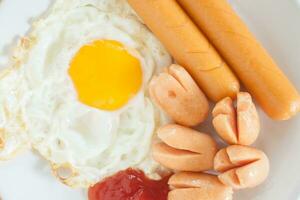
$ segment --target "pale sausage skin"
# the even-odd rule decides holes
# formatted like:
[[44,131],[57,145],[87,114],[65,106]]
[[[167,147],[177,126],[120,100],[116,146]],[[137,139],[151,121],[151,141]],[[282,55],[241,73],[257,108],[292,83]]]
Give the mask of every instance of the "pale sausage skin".
[[173,175],[169,180],[169,184],[172,190],[168,196],[168,200],[232,200],[233,196],[233,192],[232,188],[227,186],[223,184],[218,180],[217,176],[203,173],[184,172],[180,172]]
[[269,173],[269,161],[265,153],[257,149],[251,147],[239,145],[233,145],[220,150],[216,155],[214,159],[214,169],[222,174],[218,176],[220,181],[224,184],[236,189],[252,188],[257,186],[263,183],[266,179]]
[[189,128],[174,124],[170,124],[162,127],[158,130],[158,137],[163,141],[160,143],[154,144],[152,151],[152,155],[155,160],[162,165],[168,168],[173,170],[186,171],[192,171],[196,172],[208,170],[213,169],[213,165],[214,157],[217,151],[217,145],[211,136],[194,130]]
[[176,122],[182,125],[189,126],[194,126],[204,121],[207,117],[209,109],[209,106],[207,98],[196,84],[192,78],[184,68],[178,65],[173,64],[163,72],[156,76],[152,79],[149,85],[149,92],[152,99],[159,107],[163,110]]
[[215,129],[221,138],[229,144],[233,144],[250,145],[254,143],[258,136],[260,131],[260,126],[259,117],[255,106],[249,93],[243,92],[239,92],[237,96],[237,108],[234,107],[232,99],[228,97],[222,100],[216,104],[212,112],[213,116],[213,125]]

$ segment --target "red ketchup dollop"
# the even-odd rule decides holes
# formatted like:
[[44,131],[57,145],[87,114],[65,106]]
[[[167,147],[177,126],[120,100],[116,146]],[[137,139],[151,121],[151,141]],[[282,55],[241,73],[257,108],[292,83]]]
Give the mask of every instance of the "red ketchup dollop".
[[89,188],[88,197],[89,195],[89,200],[167,200],[167,196],[169,191],[168,182],[169,177],[166,177],[161,180],[157,181],[148,179],[142,171],[138,171],[133,169],[129,169],[120,172]]

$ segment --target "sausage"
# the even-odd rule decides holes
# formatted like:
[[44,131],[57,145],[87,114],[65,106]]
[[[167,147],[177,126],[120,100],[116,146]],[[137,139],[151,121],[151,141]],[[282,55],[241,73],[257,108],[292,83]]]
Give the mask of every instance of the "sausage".
[[255,142],[259,134],[260,130],[260,126],[259,117],[255,106],[249,93],[243,92],[239,92],[237,96],[237,106],[235,109],[234,107],[232,99],[228,97],[218,102],[212,112],[213,118],[213,125],[215,129],[221,138],[228,143],[231,144],[252,145]]
[[216,51],[197,27],[181,8],[175,0],[127,0],[132,7],[168,50],[178,63],[187,69],[199,86],[210,99],[214,101],[217,101],[227,96],[234,97],[239,90],[239,82],[229,68]]
[[186,172],[180,172],[171,176],[168,183],[173,190],[168,194],[168,200],[190,200],[194,199],[205,200],[232,200],[233,196],[233,192],[232,188],[224,185],[218,180],[217,176],[209,174],[202,173]]
[[271,57],[259,42],[255,38],[243,22],[231,7],[227,0],[178,0],[178,2],[189,15],[201,30],[212,43],[230,66],[247,89],[251,93],[261,106],[266,113],[272,118],[276,120],[285,120],[290,118],[300,111],[300,99],[298,91],[279,68]]
[[252,188],[257,186],[265,181],[268,176],[270,167],[269,160],[265,153],[257,149],[251,147],[239,145],[233,145],[220,150],[216,155],[214,159],[214,169],[221,173],[218,177],[222,183],[231,187],[234,189],[239,189]]
[[164,72],[159,74],[158,76],[153,77],[149,85],[149,93],[152,99],[156,104],[158,106],[168,114],[173,120],[182,125],[189,126],[195,126],[202,122],[207,118],[209,110],[209,105],[208,101],[206,97],[185,69],[178,65],[173,64]]
[[157,135],[163,141],[153,145],[152,154],[153,157],[157,162],[166,167],[174,170],[187,171],[192,171],[196,172],[208,170],[213,168],[214,158],[217,151],[217,145],[211,136],[208,135],[189,128],[174,124],[170,124],[159,128]]

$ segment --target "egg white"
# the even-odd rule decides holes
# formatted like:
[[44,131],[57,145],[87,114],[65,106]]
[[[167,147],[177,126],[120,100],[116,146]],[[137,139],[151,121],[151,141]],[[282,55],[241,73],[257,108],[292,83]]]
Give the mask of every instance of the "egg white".
[[[151,177],[158,177],[161,167],[151,159],[149,153],[155,129],[167,120],[160,111],[156,110],[147,93],[147,85],[152,76],[171,63],[170,56],[158,41],[136,16],[125,0],[72,0],[68,1],[58,0],[53,5],[46,16],[35,23],[29,37],[23,40],[26,44],[18,47],[15,57],[19,67],[14,68],[0,80],[0,92],[0,102],[2,106],[0,110],[0,127],[5,127],[5,138],[0,134],[7,148],[0,149],[0,159],[3,152],[8,155],[25,144],[29,143],[45,158],[51,163],[55,175],[68,185],[76,187],[87,187],[106,177],[129,167],[139,168]],[[115,40],[122,43],[132,55],[140,60],[143,73],[143,83],[142,88],[136,96],[124,107],[114,112],[109,112],[89,107],[78,101],[76,90],[68,74],[69,63],[80,48],[84,45],[100,39]],[[10,119],[5,118],[5,106],[9,106]],[[18,94],[6,94],[15,89]]]
[[10,68],[5,70],[0,73],[0,136],[0,160],[6,160],[10,159],[22,150],[28,148],[28,138],[26,132],[26,126],[23,120],[22,115],[22,105],[20,100],[26,90],[17,70],[14,68]]

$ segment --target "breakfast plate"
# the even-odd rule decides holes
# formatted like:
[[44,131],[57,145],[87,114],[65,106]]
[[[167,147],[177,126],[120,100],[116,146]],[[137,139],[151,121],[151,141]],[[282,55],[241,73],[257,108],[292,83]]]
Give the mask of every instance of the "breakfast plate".
[[[148,141],[151,136],[134,132],[129,138],[134,138],[141,143],[132,144],[129,139],[117,136],[113,139],[108,137],[109,133],[103,133],[103,140],[98,144],[93,136],[93,129],[107,131],[123,122],[116,121],[118,115],[126,116],[121,127],[127,130],[135,126],[140,126],[142,130],[153,129],[153,119],[156,111],[148,104],[141,104],[148,99],[147,93],[137,93],[138,98],[131,101],[124,93],[121,99],[117,99],[118,104],[95,104],[84,97],[86,91],[80,91],[80,87],[76,88],[78,93],[83,95],[81,101],[90,106],[108,110],[126,106],[110,115],[106,112],[98,114],[95,110],[83,106],[81,107],[67,91],[73,91],[68,88],[69,79],[57,78],[61,71],[46,69],[41,73],[32,68],[28,65],[22,75],[12,73],[12,80],[6,80],[7,87],[27,95],[33,103],[25,100],[22,110],[26,115],[27,125],[30,129],[35,151],[25,150],[9,161],[0,161],[0,200],[39,199],[49,200],[51,199],[64,200],[68,199],[81,200],[87,199],[87,190],[83,188],[99,179],[132,165],[136,166],[137,160],[146,155],[150,144],[142,141]],[[56,59],[63,63],[63,58],[74,54],[72,48],[84,51],[93,51],[93,49],[80,49],[79,47],[98,36],[105,38],[110,37],[123,43],[128,47],[138,48],[140,52],[123,48],[122,44],[118,44],[108,40],[91,44],[99,50],[110,51],[115,55],[120,56],[133,67],[136,63],[135,56],[142,62],[142,75],[139,67],[130,68],[131,75],[137,79],[125,79],[123,85],[127,84],[134,87],[125,88],[136,94],[139,87],[144,88],[143,80],[150,80],[152,75],[161,72],[161,68],[171,63],[171,59],[160,45],[157,39],[153,38],[143,26],[136,22],[134,17],[123,23],[122,19],[116,15],[128,16],[126,12],[120,11],[116,8],[107,8],[113,15],[108,17],[112,22],[92,20],[97,11],[90,8],[68,12],[53,12],[47,23],[35,25],[34,37],[43,44],[33,51],[31,62],[32,66],[44,59],[52,65],[61,67]],[[298,173],[300,166],[300,159],[297,154],[300,150],[300,136],[298,132],[300,128],[300,119],[299,115],[287,121],[275,121],[271,119],[257,106],[261,127],[261,133],[253,146],[265,152],[270,161],[270,173],[267,180],[260,186],[252,189],[243,190],[234,193],[234,200],[296,200],[300,199],[300,177]],[[267,50],[299,91],[300,88],[300,55],[300,25],[300,5],[297,1],[247,0],[231,0],[230,2],[257,38]],[[1,0],[0,5],[0,65],[2,69],[10,65],[9,57],[12,53],[12,48],[17,45],[18,38],[27,34],[31,27],[31,23],[40,16],[45,16],[44,12],[55,1],[45,0]],[[111,126],[104,126],[94,123],[88,134],[92,137],[85,141],[90,143],[77,145],[80,139],[75,137],[71,152],[57,152],[57,147],[50,144],[50,140],[57,142],[56,135],[40,135],[49,120],[45,116],[49,116],[55,112],[52,134],[61,127],[60,123],[70,123],[71,130],[64,127],[63,131],[68,134],[59,139],[59,145],[67,140],[73,140],[70,136],[76,131],[86,127],[83,122],[97,120],[104,121]],[[104,172],[93,168],[95,163],[82,159],[88,153],[93,160],[97,159],[101,163],[105,163],[105,155],[99,156],[95,146],[105,146],[108,140],[114,140],[116,145],[113,149],[123,148],[122,151],[128,151],[123,157],[131,156],[130,163],[122,162],[103,164]],[[76,74],[83,74],[88,72],[77,70],[83,58],[77,52],[78,60],[73,61],[69,73],[72,80],[76,86]],[[157,178],[158,174],[152,173],[160,167],[150,161],[146,160],[137,167],[142,169],[150,176]],[[54,50],[65,48],[59,44],[67,45],[69,51],[63,52],[63,57],[54,54],[47,58],[41,53],[45,47]],[[61,174],[53,169],[64,171],[64,166],[59,165],[64,162],[68,162],[71,158],[74,165],[71,169],[76,169],[76,176],[68,178],[69,172]],[[197,127],[201,131],[217,136],[211,123],[212,115],[205,122]],[[63,112],[57,112],[45,108],[50,105],[42,98],[48,95],[58,103]],[[42,82],[59,83],[55,88],[39,87]],[[35,89],[28,92],[26,88],[13,85],[17,82],[25,84]],[[163,124],[169,119],[164,119],[164,113],[160,113],[159,123]],[[88,113],[72,124],[73,117]],[[68,104],[61,100],[58,96],[63,96],[68,100]],[[58,38],[62,39],[55,45],[49,45]],[[109,150],[110,156],[118,156],[113,150]],[[0,85],[6,95],[11,93]],[[107,31],[96,29],[102,25]],[[108,78],[101,77],[107,82],[112,81]],[[84,164],[88,168],[80,168]],[[68,40],[64,38],[71,38],[75,41]],[[140,45],[142,40],[146,45]],[[11,99],[13,103],[19,100]],[[144,34],[137,34],[138,30]],[[122,52],[115,52],[116,48]],[[33,79],[28,82],[28,77]],[[86,179],[82,180],[81,174]],[[55,35],[58,31],[61,35]],[[112,71],[118,71],[117,67]],[[140,111],[146,111],[147,115]],[[119,131],[113,131],[116,135]],[[107,19],[104,15],[102,20]],[[25,49],[27,44],[24,40]],[[62,183],[57,180],[63,179]],[[70,113],[73,109],[77,111]]]

